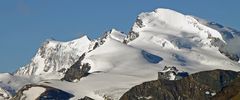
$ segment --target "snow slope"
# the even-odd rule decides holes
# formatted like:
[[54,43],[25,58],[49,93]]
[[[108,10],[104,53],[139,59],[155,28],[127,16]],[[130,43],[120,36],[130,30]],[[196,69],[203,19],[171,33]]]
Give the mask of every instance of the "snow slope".
[[165,65],[178,66],[178,69],[186,71],[192,73],[205,70],[220,69],[239,70],[239,64],[230,60],[219,52],[218,47],[213,46],[211,42],[214,38],[220,39],[223,43],[225,42],[221,35],[218,31],[204,25],[198,22],[197,20],[190,16],[181,14],[175,11],[167,9],[157,9],[153,12],[147,13],[143,13],[139,15],[138,19],[141,23],[135,23],[131,31],[139,35],[137,38],[129,42],[128,44],[134,47],[148,51],[156,54],[160,56],[164,59],[162,63]]
[[[157,72],[160,71],[160,66],[156,64],[148,62],[143,56],[140,50],[122,43],[110,37],[109,36],[104,44],[97,48],[93,51],[87,54],[85,59],[82,61],[85,63],[90,63],[91,69],[89,72],[91,73],[88,77],[82,78],[79,82],[75,83],[64,82],[56,81],[51,81],[50,80],[51,84],[46,84],[70,92],[76,96],[74,99],[81,98],[85,96],[89,96],[95,99],[103,99],[104,95],[110,96],[114,99],[117,99],[125,92],[131,87],[149,79],[157,79]],[[42,83],[45,84],[47,83]]]
[[46,91],[46,89],[45,88],[37,87],[33,87],[31,88],[30,88],[27,90],[23,92],[23,96],[24,95],[21,99],[28,100],[33,100],[38,98],[40,94]]
[[110,37],[111,38],[116,40],[120,42],[123,42],[124,38],[125,40],[126,35],[123,33],[115,29],[111,29],[111,30],[105,33],[105,37],[108,38]]
[[40,48],[35,56],[30,63],[23,67],[19,69],[16,73],[16,75],[28,76],[33,75],[41,75],[44,77],[45,75],[50,76],[58,76],[56,77],[50,77],[54,79],[55,78],[62,77],[62,75],[66,70],[68,68],[74,63],[78,60],[78,59],[83,53],[88,51],[91,43],[87,36],[83,36],[83,37],[70,41],[66,42],[62,42],[51,40],[45,42],[41,48]]

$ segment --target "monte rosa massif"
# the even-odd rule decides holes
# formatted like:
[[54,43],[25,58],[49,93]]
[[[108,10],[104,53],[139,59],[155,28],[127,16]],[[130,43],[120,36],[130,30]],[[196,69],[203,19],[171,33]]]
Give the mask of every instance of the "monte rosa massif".
[[105,33],[99,39],[91,40],[86,36],[81,37],[70,41],[64,42],[53,40],[48,40],[44,42],[30,62],[12,73],[0,73],[0,99],[7,100],[92,100],[184,100],[222,100],[231,99],[239,100],[240,96],[240,66],[239,62],[240,52],[240,32],[234,29],[190,15],[185,15],[169,9],[160,8],[150,12],[141,13],[137,18],[131,29],[128,33],[124,33],[117,30],[113,29]]

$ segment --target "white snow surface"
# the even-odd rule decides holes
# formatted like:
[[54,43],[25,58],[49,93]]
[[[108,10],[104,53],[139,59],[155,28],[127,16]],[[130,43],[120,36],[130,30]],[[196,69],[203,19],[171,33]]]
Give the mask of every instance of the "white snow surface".
[[114,99],[119,99],[119,97],[131,87],[141,83],[142,82],[157,79],[157,73],[162,68],[158,65],[149,63],[142,57],[141,50],[135,48],[124,44],[118,41],[111,38],[108,38],[106,42],[103,45],[86,55],[86,59],[82,62],[89,62],[92,67],[90,71],[90,75],[84,78],[82,78],[79,82],[75,83],[64,82],[58,81],[51,81],[51,84],[46,84],[58,88],[60,88],[73,94],[76,96],[74,99],[81,98],[85,96],[88,96],[98,100],[102,100],[104,95],[108,96]]
[[149,52],[160,56],[164,59],[161,63],[165,65],[173,66],[177,66],[178,69],[192,73],[206,70],[217,69],[239,70],[239,64],[230,60],[226,57],[221,54],[218,50],[218,48],[211,45],[211,40],[210,36],[216,38],[218,38],[224,42],[222,38],[220,33],[215,30],[208,27],[197,22],[193,17],[184,15],[174,11],[167,9],[158,9],[153,12],[140,14],[138,18],[140,20],[142,20],[142,28],[136,22],[133,27],[133,31],[139,34],[139,37],[129,43],[133,47],[139,48]]
[[[97,100],[102,100],[107,97],[117,100],[127,91],[132,87],[146,81],[155,80],[157,79],[157,72],[161,71],[166,66],[175,66],[179,70],[187,72],[191,74],[196,72],[216,69],[220,69],[240,71],[240,66],[238,62],[235,62],[229,59],[218,51],[218,47],[214,47],[211,43],[212,38],[217,38],[225,42],[221,35],[218,31],[211,28],[200,23],[194,18],[188,15],[184,15],[175,11],[161,8],[151,12],[143,13],[138,16],[138,22],[134,23],[131,31],[140,35],[137,38],[131,41],[127,44],[121,43],[126,36],[120,32],[112,30],[104,40],[104,43],[90,52],[88,52],[91,42],[85,37],[73,41],[76,42],[60,42],[50,41],[45,45],[43,50],[47,50],[45,58],[41,56],[41,48],[30,64],[18,71],[15,76],[11,76],[7,75],[7,77],[19,77],[17,75],[27,75],[31,76],[44,74],[47,77],[55,77],[56,73],[55,72],[62,68],[69,68],[78,58],[82,53],[87,52],[83,62],[84,63],[89,63],[91,67],[89,76],[83,78],[77,82],[68,82],[57,80],[51,80],[56,78],[33,78],[36,82],[43,81],[38,84],[41,84],[51,86],[65,91],[71,93],[76,96],[72,99],[74,100],[88,96]],[[157,56],[164,58],[158,64],[152,63],[145,59],[142,54],[142,50]],[[51,60],[47,60],[52,54],[58,57],[58,59],[52,58],[58,61],[55,66],[45,67],[50,64]],[[54,50],[60,45],[60,50]],[[63,59],[59,61],[59,57],[64,59],[64,63],[62,63]],[[18,85],[12,83],[17,89]],[[46,67],[47,72],[43,72]],[[73,61],[69,59],[73,57]],[[13,80],[8,78],[5,80]]]
[[212,37],[218,38],[224,41],[222,38],[221,34],[217,31],[211,28],[204,25],[200,24],[197,20],[190,16],[181,14],[181,13],[168,9],[158,8],[160,9],[156,9],[154,12],[142,13],[138,16],[138,19],[141,20],[141,24],[143,25],[139,26],[136,22],[134,25],[132,31],[137,32],[148,31],[152,33],[162,33],[162,35],[166,34],[175,36],[184,37],[199,37],[203,39],[206,39]]
[[[0,79],[1,83],[7,85],[7,86],[12,88],[12,89],[16,90],[16,91],[20,89],[25,85],[31,83],[32,83],[34,82],[30,80],[30,78],[24,77],[20,76],[12,75],[8,73],[0,73]],[[33,79],[35,78],[31,78],[32,79]]]
[[25,98],[23,99],[25,100],[36,100],[42,93],[46,91],[46,89],[41,87],[32,87],[27,90],[23,91],[23,95],[21,99]]
[[111,38],[121,42],[123,42],[124,38],[125,40],[126,35],[123,33],[122,33],[119,31],[115,29],[111,29],[107,34],[109,34],[109,38],[110,36]]

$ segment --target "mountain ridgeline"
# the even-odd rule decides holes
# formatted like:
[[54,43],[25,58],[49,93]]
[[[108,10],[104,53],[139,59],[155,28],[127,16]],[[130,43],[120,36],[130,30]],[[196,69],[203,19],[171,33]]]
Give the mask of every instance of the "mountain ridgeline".
[[186,15],[169,9],[160,8],[150,12],[146,12],[139,14],[130,31],[126,34],[115,29],[105,32],[103,36],[98,39],[92,40],[85,36],[66,42],[62,42],[54,40],[49,40],[43,43],[30,63],[20,68],[13,74],[0,74],[0,79],[2,84],[9,84],[6,86],[11,87],[12,94],[4,89],[5,86],[1,86],[3,93],[0,90],[0,97],[6,99],[35,100],[33,99],[43,100],[47,98],[54,99],[59,99],[58,95],[64,95],[63,99],[84,100],[120,100],[184,100],[188,99],[192,100],[215,99],[239,99],[239,76],[240,66],[239,62],[240,56],[240,37],[240,32],[234,29],[190,15]]

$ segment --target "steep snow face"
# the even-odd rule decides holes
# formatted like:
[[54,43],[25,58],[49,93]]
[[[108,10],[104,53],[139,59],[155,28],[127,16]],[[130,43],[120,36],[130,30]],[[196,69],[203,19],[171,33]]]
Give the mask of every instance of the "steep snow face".
[[110,31],[105,32],[103,36],[102,37],[98,39],[98,44],[102,45],[103,44],[104,44],[106,40],[110,38],[120,42],[123,42],[126,37],[126,35],[122,32],[119,31],[115,29],[111,29]]
[[194,17],[195,18],[202,24],[203,24],[212,28],[220,32],[223,38],[226,42],[226,44],[218,46],[220,47],[220,51],[225,55],[229,57],[231,59],[235,61],[236,61],[240,62],[240,50],[239,52],[240,46],[239,44],[240,40],[240,32],[232,28],[226,27],[217,23],[208,21],[205,20],[200,18]]
[[198,22],[194,17],[182,14],[172,10],[166,9],[156,9],[155,11],[146,13],[142,13],[138,16],[137,20],[134,24],[132,30],[129,35],[133,34],[135,37],[134,39],[128,36],[129,40],[128,45],[144,50],[157,55],[165,59],[160,63],[170,66],[176,66],[178,69],[192,73],[205,70],[218,69],[222,69],[237,70],[237,72],[240,68],[238,63],[232,61],[225,56],[220,53],[217,46],[212,44],[216,43],[216,39],[219,44],[225,44],[226,42],[222,36],[220,32],[205,25]]
[[[179,38],[177,37],[186,38],[192,38],[191,41],[198,42],[198,44],[206,45],[210,45],[210,40],[213,38],[217,38],[223,41],[224,41],[220,33],[217,31],[198,22],[197,20],[190,16],[184,15],[175,11],[167,9],[157,9],[153,12],[147,13],[142,13],[138,16],[137,21],[134,25],[132,29],[132,32],[140,35],[141,36],[145,36],[144,33],[148,34],[152,34],[154,36],[158,36],[164,38],[160,40],[168,39],[169,41],[173,41],[173,37]],[[154,39],[156,37],[149,37],[147,38],[152,38]],[[168,42],[166,42],[161,43],[164,44]],[[147,35],[150,36],[152,35]]]
[[61,74],[65,72],[67,68],[68,68],[74,63],[78,60],[78,59],[83,53],[88,51],[90,46],[91,42],[86,36],[81,37],[81,38],[66,42],[52,41],[52,40],[45,42],[41,48],[40,48],[35,56],[30,63],[23,67],[19,69],[16,73],[16,75],[28,75],[26,76],[33,75],[43,75],[52,74],[48,76],[50,76],[54,73],[61,76]]
[[202,24],[212,28],[218,31],[218,33],[219,31],[225,41],[227,42],[232,39],[236,37],[239,37],[240,36],[240,32],[232,28],[226,27],[222,25],[215,22],[208,21],[194,16],[191,17],[195,17],[193,18],[197,19],[198,22]]
[[123,42],[124,38],[125,40],[126,35],[125,34],[121,32],[116,30],[117,29],[114,29],[110,30],[108,33],[107,31],[108,37],[109,37],[120,42]]

